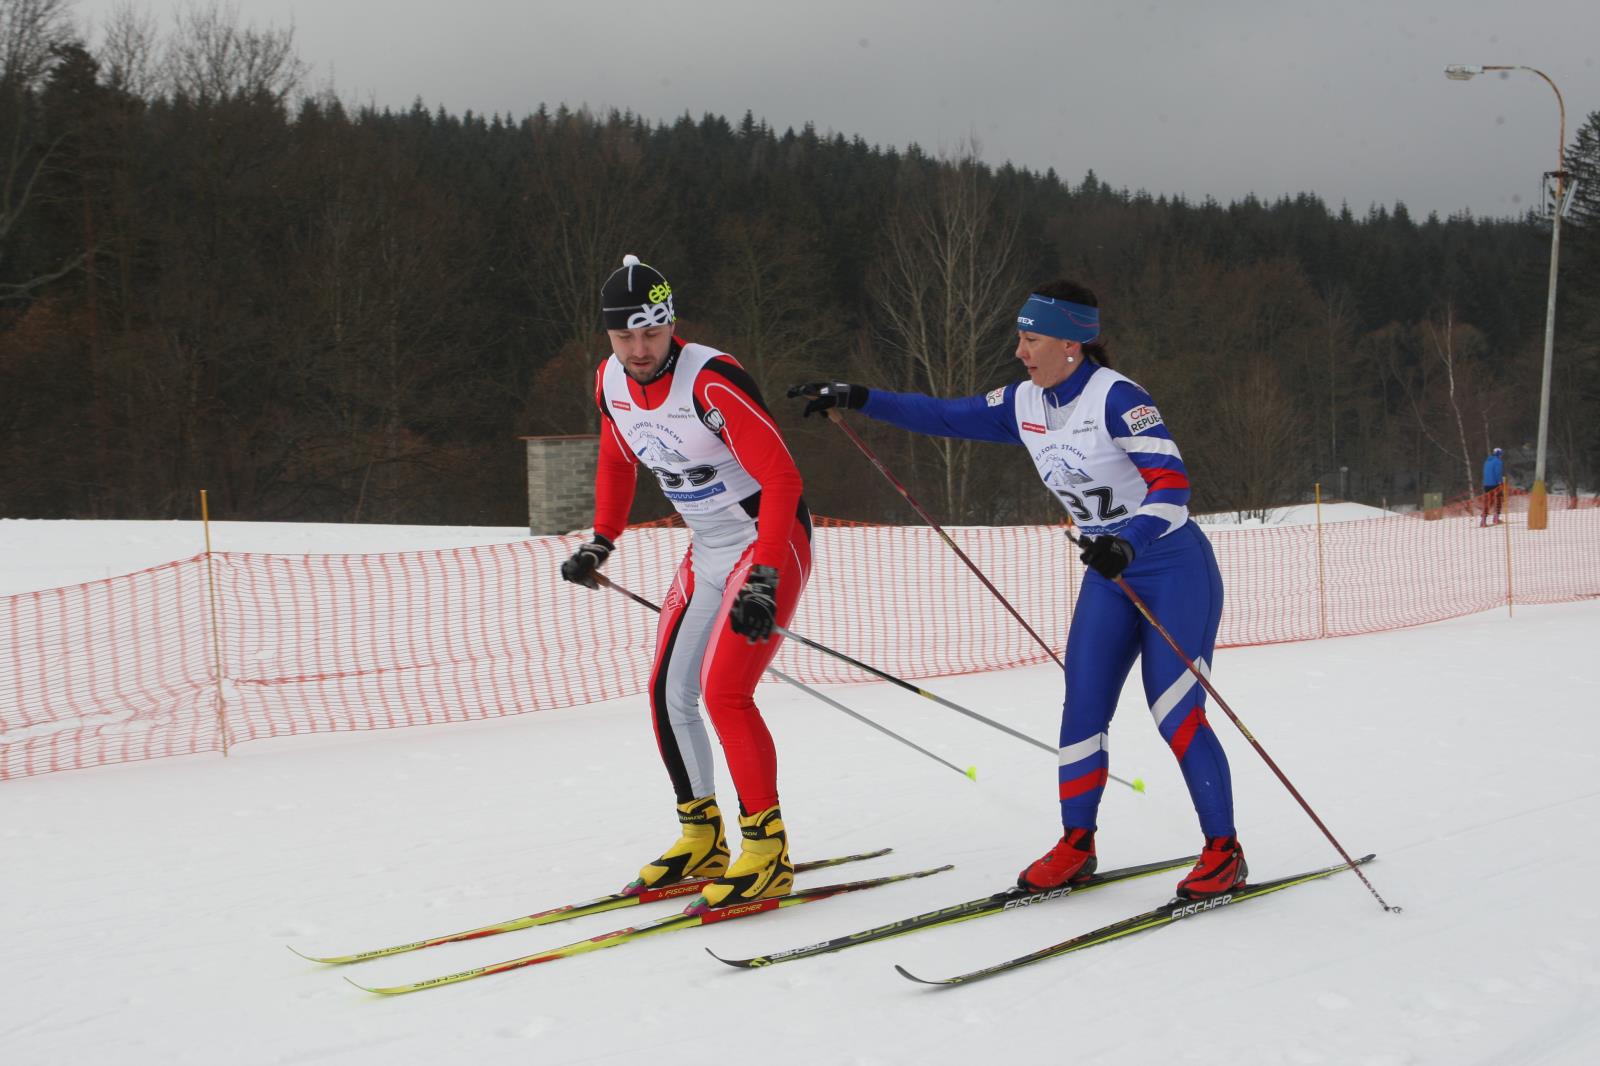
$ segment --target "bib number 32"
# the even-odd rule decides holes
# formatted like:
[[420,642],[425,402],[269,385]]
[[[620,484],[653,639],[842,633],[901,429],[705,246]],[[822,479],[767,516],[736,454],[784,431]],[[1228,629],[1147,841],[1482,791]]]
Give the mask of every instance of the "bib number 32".
[[[1113,520],[1127,514],[1128,510],[1125,506],[1112,504],[1112,489],[1103,487],[1085,490],[1082,495],[1066,490],[1057,490],[1059,494],[1076,520],[1081,524],[1092,522],[1101,523]],[[1084,497],[1092,498],[1096,509],[1091,513]]]

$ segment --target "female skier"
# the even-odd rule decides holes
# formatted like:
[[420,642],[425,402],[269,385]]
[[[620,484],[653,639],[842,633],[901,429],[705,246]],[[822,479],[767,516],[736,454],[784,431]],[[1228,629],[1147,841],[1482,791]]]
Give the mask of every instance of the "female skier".
[[1058,778],[1063,837],[1018,876],[1021,888],[1043,892],[1094,873],[1097,812],[1108,776],[1107,731],[1133,660],[1140,659],[1146,698],[1158,728],[1179,762],[1205,839],[1199,861],[1177,886],[1179,897],[1202,900],[1243,884],[1248,871],[1235,830],[1230,772],[1225,753],[1204,714],[1205,690],[1116,582],[1126,580],[1200,670],[1209,673],[1224,595],[1210,543],[1188,514],[1189,482],[1179,450],[1149,393],[1110,367],[1101,336],[1098,301],[1090,289],[1062,279],[1033,290],[1018,313],[1016,355],[1030,379],[979,396],[951,399],[889,392],[846,382],[823,382],[794,386],[789,395],[809,397],[804,415],[841,406],[922,434],[1021,444],[1028,449],[1044,484],[1062,502],[1083,534],[1080,558],[1088,566],[1065,652],[1066,693],[1061,723]]

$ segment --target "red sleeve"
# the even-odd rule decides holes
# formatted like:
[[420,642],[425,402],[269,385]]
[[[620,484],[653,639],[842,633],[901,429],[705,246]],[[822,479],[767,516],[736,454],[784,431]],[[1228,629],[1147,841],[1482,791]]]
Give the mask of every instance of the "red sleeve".
[[600,440],[595,477],[594,532],[615,542],[626,526],[636,488],[637,459],[623,441],[613,420],[606,411],[602,386],[604,369],[603,364],[596,376],[595,402],[601,413]]
[[723,421],[722,438],[742,466],[762,486],[758,518],[758,535],[752,558],[753,564],[782,568],[803,491],[801,475],[752,379],[731,356],[721,355],[704,366],[695,382],[694,395],[698,406],[719,411]]

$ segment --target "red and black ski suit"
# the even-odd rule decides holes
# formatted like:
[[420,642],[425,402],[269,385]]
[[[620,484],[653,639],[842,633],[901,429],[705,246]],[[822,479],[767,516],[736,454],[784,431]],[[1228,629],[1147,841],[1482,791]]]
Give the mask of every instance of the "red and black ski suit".
[[679,803],[713,794],[715,785],[710,746],[698,702],[703,697],[744,811],[751,814],[778,803],[775,746],[753,698],[754,686],[776,653],[780,637],[754,644],[731,631],[728,610],[751,565],[767,565],[777,570],[776,623],[787,626],[809,577],[811,526],[799,472],[753,380],[729,354],[674,338],[662,375],[644,385],[630,378],[614,355],[596,373],[596,401],[603,415],[595,492],[594,532],[616,541],[626,525],[640,464],[651,470],[691,531],[691,543],[662,606],[649,692],[655,735]]

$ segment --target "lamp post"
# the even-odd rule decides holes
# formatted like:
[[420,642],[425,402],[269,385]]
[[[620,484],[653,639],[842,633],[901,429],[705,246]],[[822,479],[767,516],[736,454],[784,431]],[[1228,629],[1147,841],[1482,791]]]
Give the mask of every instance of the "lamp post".
[[1464,81],[1487,71],[1525,70],[1542,78],[1556,94],[1560,116],[1557,169],[1546,176],[1554,179],[1554,207],[1548,287],[1535,478],[1530,498],[1527,525],[1530,530],[1547,528],[1547,497],[1545,479],[1549,406],[1550,399],[1561,218],[1565,207],[1567,173],[1564,166],[1565,128],[1565,109],[1561,91],[1547,75],[1533,67],[1514,65],[1485,65],[1481,66],[1451,65],[1444,69],[1449,79]]

